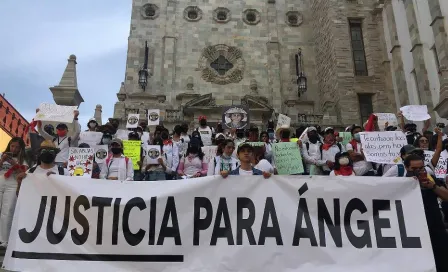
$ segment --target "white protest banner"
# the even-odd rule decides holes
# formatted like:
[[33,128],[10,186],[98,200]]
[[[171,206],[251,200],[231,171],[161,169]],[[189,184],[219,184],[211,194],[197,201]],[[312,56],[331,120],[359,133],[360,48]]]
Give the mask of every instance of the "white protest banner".
[[128,116],[126,128],[132,128],[130,129],[134,128],[137,128],[138,126],[139,118],[139,114],[128,114]]
[[108,156],[108,145],[98,145],[93,147],[95,151],[95,161],[96,163],[101,164],[105,161]]
[[285,115],[281,114],[279,114],[277,124],[276,131],[280,128],[290,128],[291,118]]
[[158,162],[158,158],[160,158],[161,154],[161,149],[160,145],[149,145],[147,146],[146,147],[146,156],[147,164],[159,164]]
[[340,271],[404,271],[409,272],[436,271],[419,183],[411,178],[340,177],[274,176],[267,180],[261,176],[207,177],[195,179],[190,182],[180,181],[158,182],[126,182],[106,180],[90,180],[75,177],[31,175],[22,183],[4,263],[5,269],[15,271],[56,271],[87,271],[260,271],[317,272]]
[[203,153],[205,154],[203,159],[204,163],[208,163],[216,157],[217,147],[218,146],[205,146],[201,148]]
[[74,119],[74,112],[79,107],[75,106],[63,106],[54,104],[46,103],[41,103],[39,107],[39,111],[34,118],[34,120],[54,122],[68,123],[72,123]]
[[396,115],[392,113],[374,113],[375,117],[376,115],[378,119],[378,126],[381,131],[385,131],[386,127],[386,123],[388,123],[389,126],[398,126],[398,121]]
[[151,109],[149,110],[148,111],[148,126],[156,126],[160,124],[160,110],[158,109]]
[[406,137],[404,133],[400,131],[393,131],[389,132],[360,132],[362,148],[365,157],[367,161],[371,162],[389,164],[397,164],[401,162],[400,150],[403,146],[407,145]]
[[407,120],[416,121],[425,121],[431,118],[431,117],[428,113],[427,105],[410,105],[399,108],[403,115]]
[[67,168],[71,176],[77,176],[88,177],[90,178],[92,174],[94,155],[95,151],[94,148],[75,148],[71,147],[69,150],[69,157],[67,165]]
[[84,143],[89,144],[92,148],[92,146],[100,144],[101,140],[103,136],[103,133],[99,132],[93,132],[87,131],[85,132],[81,132],[79,138],[80,136],[79,144]]

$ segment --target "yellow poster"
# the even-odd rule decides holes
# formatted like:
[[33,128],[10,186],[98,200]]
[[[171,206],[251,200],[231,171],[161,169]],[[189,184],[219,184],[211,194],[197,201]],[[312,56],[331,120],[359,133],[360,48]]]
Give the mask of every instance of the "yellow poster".
[[123,151],[124,155],[132,160],[134,170],[139,170],[140,168],[138,164],[140,160],[141,150],[141,141],[130,140],[126,140],[124,141],[123,142]]

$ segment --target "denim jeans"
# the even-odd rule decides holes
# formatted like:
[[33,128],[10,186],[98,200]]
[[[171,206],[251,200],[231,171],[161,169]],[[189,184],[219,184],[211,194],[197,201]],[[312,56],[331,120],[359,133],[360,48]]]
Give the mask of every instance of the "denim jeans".
[[150,171],[145,173],[145,177],[144,180],[147,181],[153,181],[166,180],[166,177],[165,172],[159,171]]

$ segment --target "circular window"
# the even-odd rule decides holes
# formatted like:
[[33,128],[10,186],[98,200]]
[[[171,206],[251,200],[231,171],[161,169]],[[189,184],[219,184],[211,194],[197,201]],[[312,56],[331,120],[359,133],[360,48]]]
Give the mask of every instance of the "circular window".
[[199,21],[202,17],[202,10],[200,9],[196,6],[188,6],[184,11],[184,18],[188,21],[192,22]]
[[141,13],[143,18],[148,19],[156,19],[159,15],[159,10],[158,6],[157,6],[153,4],[147,4],[143,6],[142,9]]
[[243,21],[247,24],[251,25],[255,25],[259,23],[260,21],[261,16],[259,12],[257,10],[253,9],[248,9],[243,12]]
[[286,15],[286,23],[291,26],[298,26],[302,23],[303,19],[303,16],[297,11],[289,11]]
[[231,17],[230,12],[231,11],[226,8],[220,7],[215,10],[213,16],[214,20],[219,23],[225,23],[229,22]]

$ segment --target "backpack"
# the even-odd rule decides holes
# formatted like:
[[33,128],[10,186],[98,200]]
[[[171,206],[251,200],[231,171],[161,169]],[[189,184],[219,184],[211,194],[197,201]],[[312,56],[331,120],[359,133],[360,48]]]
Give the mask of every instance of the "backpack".
[[405,169],[403,164],[399,164],[397,165],[398,169],[398,177],[404,177]]
[[[71,137],[67,137],[67,142],[68,140],[69,147],[71,147]],[[53,137],[53,142],[55,142],[58,138],[59,137],[55,137],[54,139]]]
[[[61,175],[65,175],[65,172],[63,167],[59,166],[58,167],[58,174]],[[30,173],[34,173],[37,167],[37,165],[35,166],[31,168],[30,168],[28,172]]]

